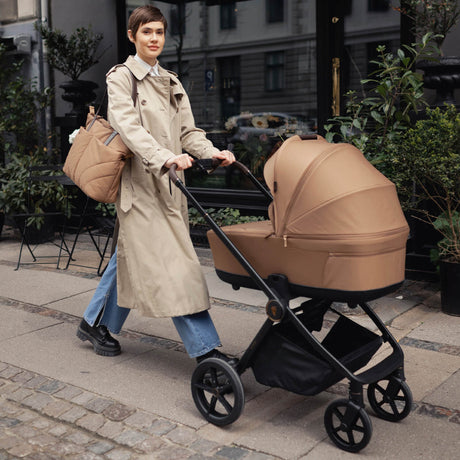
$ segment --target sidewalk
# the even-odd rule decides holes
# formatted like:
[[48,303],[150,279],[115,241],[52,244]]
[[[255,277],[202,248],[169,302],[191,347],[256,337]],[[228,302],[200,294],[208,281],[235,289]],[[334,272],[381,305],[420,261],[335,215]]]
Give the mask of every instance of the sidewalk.
[[[323,422],[324,411],[330,402],[347,395],[347,385],[342,382],[315,397],[306,397],[259,385],[249,369],[241,377],[245,392],[246,403],[241,417],[231,426],[220,428],[207,423],[197,411],[190,393],[190,379],[196,363],[187,356],[170,319],[145,319],[132,311],[119,338],[123,351],[120,356],[109,358],[96,355],[88,343],[79,341],[74,332],[99,280],[96,274],[97,261],[93,246],[83,239],[76,252],[77,264],[95,267],[89,268],[72,265],[66,270],[57,270],[54,265],[26,265],[15,271],[19,243],[12,234],[4,231],[0,246],[0,460],[14,458],[47,459],[222,459],[266,460],[273,459],[349,459],[357,457],[335,448],[326,433]],[[375,417],[368,407],[373,426],[373,436],[369,444],[358,456],[367,459],[457,459],[460,445],[460,318],[441,313],[439,294],[432,283],[406,282],[401,291],[372,303],[374,308],[403,346],[407,381],[414,396],[414,411],[400,423],[390,423]],[[258,291],[243,289],[236,291],[215,276],[210,250],[197,248],[208,285],[213,306],[211,313],[227,353],[238,356],[243,353],[265,319],[265,296]],[[55,251],[55,247],[49,244],[40,246],[41,251]],[[354,314],[354,319],[367,324],[367,317]]]

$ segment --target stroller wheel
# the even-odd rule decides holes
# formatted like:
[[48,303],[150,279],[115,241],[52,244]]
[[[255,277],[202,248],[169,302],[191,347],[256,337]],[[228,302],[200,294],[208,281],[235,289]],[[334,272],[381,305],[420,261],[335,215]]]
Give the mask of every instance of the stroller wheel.
[[364,409],[348,399],[340,399],[333,402],[327,407],[324,418],[325,428],[331,440],[340,448],[346,451],[356,453],[365,447],[370,441],[372,434],[372,426],[370,418]]
[[382,380],[376,383],[369,384],[367,394],[370,405],[378,417],[388,421],[396,422],[401,420],[407,416],[411,411],[413,399],[411,391],[406,382],[394,377]]
[[217,358],[209,358],[204,360],[198,365],[193,373],[191,384],[192,395],[197,408],[208,422],[218,426],[222,426],[230,424],[237,420],[243,410],[244,404],[244,392],[240,377],[234,368],[224,361]]

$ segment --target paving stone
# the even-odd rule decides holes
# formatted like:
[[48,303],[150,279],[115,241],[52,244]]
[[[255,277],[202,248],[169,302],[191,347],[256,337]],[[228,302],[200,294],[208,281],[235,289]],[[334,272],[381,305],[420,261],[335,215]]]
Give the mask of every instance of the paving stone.
[[22,443],[23,442],[20,438],[13,435],[5,435],[2,437],[0,437],[0,449],[4,449],[7,450],[13,447]]
[[97,434],[98,434],[103,437],[111,439],[115,439],[123,430],[123,426],[122,424],[118,422],[114,422],[109,420],[100,428],[97,430]]
[[80,431],[74,431],[67,435],[65,439],[70,442],[75,443],[73,444],[83,445],[90,444],[88,443],[92,442],[92,438],[88,435]]
[[12,427],[22,422],[20,420],[16,418],[6,417],[0,417],[0,427]]
[[49,429],[48,432],[50,434],[57,437],[60,437],[69,431],[68,427],[62,424],[57,424]]
[[136,409],[119,403],[115,403],[110,406],[103,412],[106,417],[113,421],[121,421],[125,419],[134,413]]
[[0,373],[9,366],[8,365],[8,364],[1,362],[0,363]]
[[50,380],[44,384],[39,387],[38,390],[49,394],[52,394],[64,388],[65,384],[56,380]]
[[184,460],[189,458],[194,453],[182,447],[173,445],[167,445],[163,448],[162,448],[155,452],[155,458],[163,460],[167,460],[171,459],[178,460]]
[[55,444],[57,443],[57,439],[55,437],[45,433],[46,434],[41,434],[32,438],[29,439],[29,443],[35,445],[39,445],[37,446],[43,447]]
[[47,454],[54,455],[59,459],[67,458],[71,455],[76,455],[80,456],[85,450],[83,446],[62,440],[58,440],[60,441],[52,445],[47,446],[46,449]]
[[20,383],[24,383],[30,381],[34,376],[35,378],[36,374],[28,371],[23,371],[18,374],[17,374],[13,377],[10,379],[14,382]]
[[157,420],[155,416],[145,412],[137,411],[124,420],[125,424],[138,428],[144,428],[149,427]]
[[30,422],[30,425],[40,430],[46,429],[50,427],[52,423],[50,420],[44,417],[40,416],[39,416]]
[[19,458],[27,456],[33,452],[33,447],[28,444],[28,443],[24,442],[24,443],[18,445],[8,450],[9,454]]
[[25,410],[15,416],[22,422],[28,422],[38,417],[37,416],[34,412],[33,412],[29,410]]
[[53,401],[49,404],[44,407],[42,412],[49,416],[53,417],[57,417],[65,412],[70,410],[73,406],[69,403],[65,401],[57,400],[58,401]]
[[47,394],[37,393],[35,393],[30,396],[24,399],[22,402],[29,407],[36,410],[40,410],[47,405],[52,402],[53,402],[53,398]]
[[220,445],[212,441],[205,439],[199,438],[189,446],[189,448],[198,453],[203,454],[208,454],[208,455],[215,451],[216,451],[219,446]]
[[245,457],[248,453],[248,451],[239,447],[233,446],[226,446],[221,449],[217,451],[216,455],[227,459],[236,460]]
[[66,422],[74,423],[79,419],[86,415],[87,415],[87,411],[84,409],[80,407],[73,407],[73,408],[66,412],[62,414],[58,417],[60,420],[68,421]]
[[132,456],[131,452],[128,451],[123,449],[115,449],[105,454],[105,457],[110,460],[129,460],[133,457]]
[[74,386],[70,385],[66,385],[65,387],[56,392],[53,396],[60,398],[65,399],[69,401],[81,394],[84,392],[82,390]]
[[84,406],[90,401],[94,399],[94,394],[90,393],[86,391],[83,391],[70,400],[73,403]]
[[153,422],[152,426],[146,430],[148,433],[158,435],[160,436],[165,434],[172,430],[177,426],[173,423],[169,421],[162,419],[157,419],[157,420]]
[[11,393],[8,394],[7,398],[14,401],[19,402],[23,401],[26,398],[33,394],[32,390],[20,387],[15,391]]
[[83,452],[76,455],[73,455],[66,457],[70,460],[103,460],[104,457],[101,456],[97,454],[90,452]]
[[259,452],[252,452],[250,453],[244,457],[244,460],[275,460],[275,457]]
[[114,441],[120,444],[129,446],[130,447],[134,447],[135,445],[140,443],[148,438],[148,435],[134,430],[125,430],[114,439]]
[[104,398],[96,397],[98,398],[94,398],[83,405],[86,409],[93,411],[91,412],[101,413],[114,404],[115,403],[111,400]]
[[165,447],[166,443],[166,442],[159,437],[158,436],[150,435],[149,437],[136,445],[135,447],[141,451],[148,454],[149,453],[155,452]]
[[33,427],[26,425],[20,425],[11,429],[10,431],[14,434],[24,439],[32,438],[33,437],[37,436],[38,432],[38,430]]
[[43,376],[37,375],[23,385],[24,387],[32,389],[36,389],[45,384],[49,379]]
[[76,421],[77,425],[90,431],[95,432],[105,423],[105,419],[103,415],[99,414],[88,414]]
[[175,443],[184,446],[188,446],[197,440],[198,436],[194,430],[187,427],[179,426],[169,432],[165,437]]
[[104,454],[114,448],[114,444],[111,443],[106,441],[98,441],[89,445],[87,449],[96,454]]
[[10,365],[1,371],[0,372],[0,377],[2,377],[6,379],[10,379],[20,373],[24,371],[23,370]]

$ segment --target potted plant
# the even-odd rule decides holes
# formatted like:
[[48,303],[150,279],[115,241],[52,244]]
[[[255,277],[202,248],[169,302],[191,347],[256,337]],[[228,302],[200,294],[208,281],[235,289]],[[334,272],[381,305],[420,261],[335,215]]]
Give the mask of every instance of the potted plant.
[[[69,196],[68,190],[60,183],[52,181],[29,181],[29,171],[31,167],[49,164],[50,158],[45,149],[37,147],[35,151],[28,154],[10,154],[8,163],[0,169],[0,209],[8,216],[14,218],[16,226],[26,227],[29,235],[28,240],[32,243],[39,243],[48,239],[54,234],[54,222],[42,216],[30,217],[25,222],[23,218],[16,219],[15,215],[33,212],[37,214],[42,214],[48,211],[57,211],[69,214],[68,200]],[[53,170],[43,170],[38,174],[47,176],[62,174],[62,172]]]
[[460,56],[443,56],[442,46],[446,37],[449,33],[457,24],[460,17],[460,4],[458,0],[405,0],[400,2],[402,6],[398,10],[412,19],[414,26],[414,36],[421,37],[427,33],[431,33],[433,42],[437,45],[440,57],[436,60],[424,60],[418,63],[418,68],[424,71],[424,84],[426,88],[432,89],[436,90],[436,98],[433,105],[442,107],[443,103],[455,104],[454,95],[454,90],[460,86]]
[[[46,146],[50,140],[42,131],[38,122],[38,115],[42,109],[50,105],[52,98],[52,94],[49,87],[42,91],[37,89],[33,83],[21,76],[21,61],[11,63],[5,52],[5,48],[0,43],[0,108],[2,115],[0,119],[0,213],[7,216],[28,211],[28,183],[29,167],[44,163],[51,164],[56,157]],[[39,212],[52,209],[62,210],[65,190],[50,183],[37,184],[32,189],[30,204]],[[29,227],[36,229],[43,227],[43,219],[34,219],[28,222]]]
[[447,105],[443,108],[427,109],[427,118],[416,122],[415,126],[407,130],[402,138],[398,150],[393,152],[390,159],[393,163],[396,172],[395,179],[401,196],[406,197],[405,206],[415,213],[416,217],[432,225],[440,236],[436,252],[440,267],[441,289],[441,302],[443,311],[449,314],[460,315],[460,145],[460,116],[455,107]]
[[87,28],[83,27],[77,28],[73,33],[68,36],[58,29],[52,29],[44,24],[38,24],[37,28],[41,35],[46,45],[48,62],[51,68],[59,71],[66,76],[70,78],[70,81],[65,82],[59,86],[64,89],[63,99],[73,104],[70,115],[85,116],[86,112],[86,105],[95,100],[96,96],[94,92],[98,85],[92,81],[80,80],[80,76],[99,61],[105,50],[98,52],[99,46],[103,38],[103,33],[94,33],[91,26]]

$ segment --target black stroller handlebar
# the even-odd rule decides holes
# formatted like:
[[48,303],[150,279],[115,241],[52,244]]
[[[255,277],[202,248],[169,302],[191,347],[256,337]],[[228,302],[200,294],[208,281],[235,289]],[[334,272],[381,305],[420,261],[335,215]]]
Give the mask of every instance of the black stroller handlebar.
[[[273,200],[271,193],[256,179],[247,166],[237,160],[231,164],[231,167],[234,167],[240,170],[242,174],[248,177],[254,184],[269,200]],[[194,160],[192,167],[193,168],[201,169],[203,171],[208,171],[208,174],[212,173],[216,168],[220,166],[222,160],[215,158],[210,158],[206,159],[200,159]],[[169,176],[172,182],[177,185],[180,180],[176,173],[177,165],[173,163],[169,170]]]

